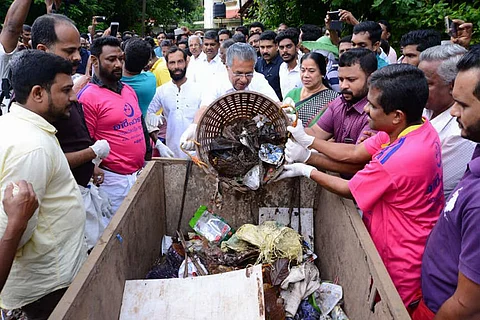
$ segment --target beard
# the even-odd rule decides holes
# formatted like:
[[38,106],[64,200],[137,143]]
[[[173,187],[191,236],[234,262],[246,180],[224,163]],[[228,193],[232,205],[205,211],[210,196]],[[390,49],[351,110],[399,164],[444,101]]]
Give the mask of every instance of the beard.
[[283,61],[288,64],[289,63],[295,59],[296,58],[295,55],[286,55],[286,57],[282,56]]
[[[99,63],[99,75],[100,79],[105,79],[110,82],[119,82],[122,76],[122,70],[121,68],[112,70],[112,72],[108,72],[107,70],[103,68],[100,62]],[[117,74],[119,73],[120,75]]]
[[[170,70],[169,68],[170,77],[171,75],[172,80],[177,81],[181,80],[185,77],[186,73],[186,68],[182,69],[178,69]],[[181,72],[179,73],[175,73],[179,71]]]
[[349,90],[341,90],[341,92],[339,92],[343,95],[346,94],[351,95],[351,99],[347,101],[350,102],[348,103],[354,104],[366,97],[368,93],[368,86],[366,83],[365,85],[362,89],[358,94],[353,94],[353,92]]
[[62,108],[60,108],[54,104],[51,97],[51,93],[48,93],[48,107],[46,117],[48,119],[50,119],[55,122],[55,121],[68,119],[70,116],[70,109],[72,105],[73,104],[69,104],[69,105]]

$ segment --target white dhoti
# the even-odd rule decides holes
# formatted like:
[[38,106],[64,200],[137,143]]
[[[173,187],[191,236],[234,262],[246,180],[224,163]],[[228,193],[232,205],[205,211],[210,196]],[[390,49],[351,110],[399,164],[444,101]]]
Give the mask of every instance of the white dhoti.
[[116,212],[133,185],[137,179],[138,175],[140,171],[137,171],[131,174],[123,175],[106,170],[104,170],[104,182],[100,185],[100,189],[107,194],[111,202],[112,206],[112,210],[115,214]]

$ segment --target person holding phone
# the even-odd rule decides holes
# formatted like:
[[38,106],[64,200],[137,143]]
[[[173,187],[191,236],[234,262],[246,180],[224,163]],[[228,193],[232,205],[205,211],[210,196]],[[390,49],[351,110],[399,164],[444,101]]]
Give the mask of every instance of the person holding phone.
[[473,32],[473,24],[459,19],[455,19],[451,20],[455,28],[455,32],[449,35],[451,36],[450,41],[455,44],[459,44],[460,45],[468,50],[469,49],[472,36]]

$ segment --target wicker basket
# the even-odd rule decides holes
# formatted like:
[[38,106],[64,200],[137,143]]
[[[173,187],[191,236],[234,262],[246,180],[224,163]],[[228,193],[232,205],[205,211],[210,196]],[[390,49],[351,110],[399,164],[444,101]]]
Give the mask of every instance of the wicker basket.
[[241,119],[251,119],[257,115],[261,114],[269,118],[272,122],[277,132],[283,136],[287,135],[288,120],[284,113],[276,103],[266,96],[255,92],[247,91],[237,91],[225,95],[217,99],[209,106],[200,119],[197,127],[196,138],[200,145],[196,149],[198,155],[201,160],[208,164],[208,171],[215,174],[218,174],[209,161],[208,155],[211,147],[212,140],[221,134],[225,126],[231,124],[234,120]]

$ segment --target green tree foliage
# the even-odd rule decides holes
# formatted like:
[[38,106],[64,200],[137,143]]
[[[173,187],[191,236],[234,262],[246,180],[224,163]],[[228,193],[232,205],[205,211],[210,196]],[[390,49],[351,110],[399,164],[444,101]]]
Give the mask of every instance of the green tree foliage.
[[[66,14],[74,21],[81,32],[86,32],[88,26],[92,21],[92,17],[96,15],[101,16],[105,16],[108,23],[99,25],[98,29],[103,29],[107,28],[110,21],[120,22],[120,31],[135,29],[139,33],[141,28],[142,6],[142,0],[79,0],[76,4],[67,6],[64,2],[57,12]],[[166,26],[175,25],[181,21],[191,22],[194,18],[192,15],[198,6],[198,0],[147,0],[146,13],[147,19],[155,20],[155,25],[162,25]],[[34,0],[27,21],[29,24],[33,23],[34,19],[39,16],[46,13],[44,0]],[[10,5],[14,0],[2,0],[0,6],[0,18],[2,22]]]
[[[256,0],[250,15],[250,20],[256,20],[264,22],[268,27],[273,29],[277,27],[279,23],[284,22],[291,26],[299,26],[305,23],[324,25],[324,18],[327,10],[345,9],[352,12],[358,20],[376,20],[385,19],[391,23],[394,43],[399,41],[402,35],[411,30],[426,28],[431,28],[444,32],[444,17],[448,15],[452,18],[460,19],[474,23],[474,42],[478,43],[480,39],[480,0],[461,1],[451,0]],[[346,26],[344,31],[345,35],[351,32],[351,27]],[[449,37],[444,33],[445,39]]]

